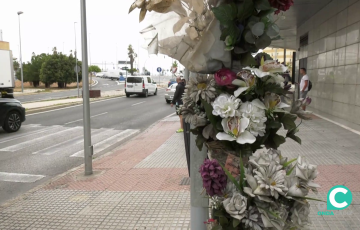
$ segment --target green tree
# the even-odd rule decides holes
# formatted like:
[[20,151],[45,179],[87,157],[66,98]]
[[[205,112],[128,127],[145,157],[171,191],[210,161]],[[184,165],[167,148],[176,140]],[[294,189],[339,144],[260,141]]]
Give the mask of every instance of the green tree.
[[17,60],[17,58],[14,58],[13,60],[13,64],[14,72],[17,73],[20,68],[20,64]]
[[27,77],[28,81],[32,82],[34,87],[38,87],[39,86],[40,78],[40,73],[42,65],[46,60],[48,57],[48,55],[44,53],[43,53],[39,55],[35,55],[35,53],[32,54],[31,62],[29,68],[29,72],[28,70]]
[[61,57],[60,56],[55,47],[54,46],[53,50],[53,54],[48,56],[50,57],[46,59],[46,60],[42,65],[40,72],[40,80],[44,83],[46,88],[50,87],[50,85],[56,82],[62,82],[63,78],[63,74]]
[[101,70],[98,66],[94,65],[90,65],[92,66],[89,66],[89,73],[92,72],[97,72],[95,73],[101,72]]
[[131,44],[128,47],[128,56],[130,60],[130,64],[131,68],[130,67],[129,73],[130,72],[132,76],[135,71],[130,71],[131,70],[132,70],[135,68],[133,67],[135,59],[137,56],[137,54],[135,53],[133,48]]

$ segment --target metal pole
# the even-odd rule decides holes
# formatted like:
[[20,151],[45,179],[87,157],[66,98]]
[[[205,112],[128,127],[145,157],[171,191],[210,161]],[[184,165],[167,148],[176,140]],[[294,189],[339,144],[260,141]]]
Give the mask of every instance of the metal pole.
[[[78,66],[77,59],[77,49],[76,34],[76,29],[75,24],[78,22],[74,22],[74,26],[75,38],[75,57],[76,61],[75,65],[76,67]],[[78,73],[76,70],[77,84],[78,98],[80,98],[79,89],[79,80]]]
[[[202,151],[199,151],[196,145],[196,136],[191,133],[190,134],[190,179],[191,183],[190,187],[191,209],[191,229],[198,230],[207,230],[207,226],[203,223],[209,219],[209,199],[203,194],[201,194],[203,190],[203,185],[201,176],[199,172],[199,169],[205,158],[207,158],[207,150],[204,145]],[[189,78],[196,77],[196,73],[190,72]],[[191,129],[196,128],[193,126],[191,126]]]
[[92,165],[93,146],[91,144],[91,137],[90,114],[89,90],[88,68],[88,64],[87,41],[87,34],[86,11],[86,0],[80,0],[81,6],[81,23],[82,45],[82,67],[83,89],[83,115],[84,137],[84,151],[85,171],[85,175],[89,175],[93,174]]
[[18,12],[19,26],[19,35],[20,51],[20,58],[21,74],[21,84],[22,92],[24,92],[23,77],[23,68],[22,55],[21,40],[21,34],[20,19],[20,14],[24,13],[22,12]]

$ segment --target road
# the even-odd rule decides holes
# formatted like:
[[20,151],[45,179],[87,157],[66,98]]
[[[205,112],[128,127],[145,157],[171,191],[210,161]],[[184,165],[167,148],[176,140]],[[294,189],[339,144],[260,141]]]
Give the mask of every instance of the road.
[[[0,204],[25,192],[46,181],[83,163],[83,152],[82,105],[29,115],[18,133],[7,134],[0,128]],[[135,96],[116,98],[91,103],[91,116],[92,142],[94,146],[94,156],[97,157],[113,149],[147,128],[157,121],[175,112],[173,108],[166,104],[164,98],[164,90],[159,90],[158,95],[145,98]]]
[[[70,90],[63,91],[57,92],[43,93],[39,93],[30,95],[17,95],[14,97],[20,101],[20,102],[25,103],[46,100],[60,99],[63,98],[77,96],[78,94],[77,89],[72,89]],[[94,80],[98,81],[98,84],[91,88],[93,89],[100,90],[103,92],[115,90],[123,90],[124,88],[124,82],[113,81],[108,79],[99,78],[95,77]],[[154,81],[167,82],[172,77],[166,76],[162,76],[160,77],[160,78],[157,76],[153,77]],[[80,96],[81,94],[81,88],[80,90]]]

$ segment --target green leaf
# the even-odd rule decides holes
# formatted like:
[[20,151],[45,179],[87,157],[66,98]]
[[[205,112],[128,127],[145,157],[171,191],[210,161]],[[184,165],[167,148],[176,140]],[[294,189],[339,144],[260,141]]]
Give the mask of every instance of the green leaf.
[[255,42],[256,41],[254,36],[252,32],[251,31],[247,31],[245,34],[244,38],[246,42],[251,43],[249,44],[254,44]]
[[243,191],[244,184],[245,180],[245,172],[243,163],[242,158],[242,156],[240,152],[240,181],[241,191]]
[[240,220],[234,218],[233,221],[233,227],[235,228],[240,224]]
[[284,137],[277,134],[276,133],[273,137],[273,140],[276,146],[278,147],[286,142],[286,139]]
[[241,55],[241,60],[240,60],[242,65],[245,66],[255,66],[256,64],[256,62],[254,58],[249,51],[248,53],[244,54]]
[[278,121],[272,121],[268,123],[267,126],[269,128],[276,129],[280,129],[282,126],[282,124]]
[[215,226],[211,229],[214,230],[223,230],[221,226],[219,225]]
[[221,226],[225,226],[229,224],[229,222],[227,218],[222,216],[221,217],[220,215],[219,220]]
[[213,108],[208,102],[202,99],[201,100],[201,101],[204,107],[207,117],[210,121],[214,128],[215,126],[216,128],[217,121],[218,123],[218,118],[212,114]]
[[265,28],[265,24],[262,22],[258,22],[252,26],[251,30],[254,35],[259,37],[263,35],[264,33]]
[[296,128],[295,120],[297,119],[297,116],[293,114],[287,113],[286,112],[282,118],[281,119],[282,124],[283,122],[284,128],[284,129],[289,130],[297,129]]
[[195,141],[197,146],[200,151],[202,151],[203,145],[206,141],[206,140],[201,134],[197,136]]
[[302,143],[301,139],[297,136],[295,134],[300,131],[298,130],[300,129],[296,128],[294,129],[289,130],[286,136],[288,138],[292,139],[300,144]]
[[241,4],[239,4],[238,13],[238,17],[239,21],[243,21],[245,20],[252,15],[255,9],[254,6],[253,0],[243,0],[245,1]]
[[264,49],[270,45],[271,45],[271,38],[266,34],[264,34],[256,40],[255,44],[258,49]]
[[291,175],[292,171],[295,169],[296,165],[294,165],[289,171],[288,173],[287,171],[287,176]]
[[285,163],[283,166],[285,168],[294,162],[297,161],[297,158],[294,159]]
[[322,202],[326,203],[327,202],[319,199],[308,197],[296,197],[294,196],[293,198],[301,199],[305,199],[310,200]]
[[256,9],[261,10],[267,10],[271,9],[271,8],[270,4],[268,0],[255,0],[255,3]]
[[238,188],[241,193],[242,193],[242,190],[240,185],[232,175],[225,167],[220,164],[220,165],[223,169],[227,176],[230,180],[230,181],[234,183],[234,185]]
[[223,25],[227,26],[231,24],[236,18],[238,12],[237,11],[237,7],[235,3],[230,3],[232,4],[223,4],[218,7],[213,8],[212,10],[215,16],[220,22]]
[[277,10],[274,8],[272,8],[268,10],[263,10],[259,12],[257,16],[261,18],[265,17],[270,14],[272,14]]

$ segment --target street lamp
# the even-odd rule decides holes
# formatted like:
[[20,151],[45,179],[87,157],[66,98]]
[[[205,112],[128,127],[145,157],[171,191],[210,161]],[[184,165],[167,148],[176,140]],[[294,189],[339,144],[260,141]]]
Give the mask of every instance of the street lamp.
[[76,36],[76,28],[75,26],[77,22],[74,22],[74,26],[75,38],[75,57],[76,61],[75,66],[75,70],[77,78],[77,84],[78,98],[80,97],[79,92],[79,84],[78,69],[77,55],[77,51]]
[[20,45],[20,59],[21,75],[21,82],[22,92],[24,91],[23,80],[23,67],[22,58],[21,43],[21,36],[20,21],[20,15],[24,13],[22,11],[18,11],[17,14],[18,14],[19,24],[19,39],[20,43],[19,41]]

